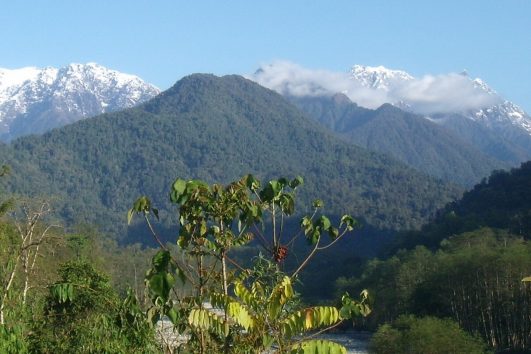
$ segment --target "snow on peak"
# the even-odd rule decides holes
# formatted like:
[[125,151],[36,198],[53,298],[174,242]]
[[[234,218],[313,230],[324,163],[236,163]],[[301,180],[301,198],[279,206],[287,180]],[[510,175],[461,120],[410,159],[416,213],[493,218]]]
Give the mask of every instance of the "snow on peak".
[[41,70],[35,67],[24,67],[19,69],[9,70],[11,69],[0,68],[0,92],[1,92],[10,87],[23,85],[22,84],[29,80],[34,80],[39,74]]
[[366,87],[387,92],[390,103],[402,108],[417,113],[426,114],[438,107],[441,113],[456,113],[461,114],[492,129],[504,129],[509,126],[517,127],[531,135],[531,118],[525,111],[515,104],[500,97],[495,90],[480,78],[470,78],[468,73],[465,69],[460,73],[434,76],[428,75],[421,78],[416,78],[403,71],[388,69],[382,66],[374,67],[358,65],[354,65],[350,71],[352,78]]
[[[26,126],[22,129],[27,133],[32,133],[30,125],[32,120],[36,120],[36,114],[46,116],[49,121],[46,125],[47,129],[72,122],[79,119],[107,112],[131,107],[157,95],[161,91],[154,86],[146,83],[136,76],[109,69],[96,63],[91,62],[86,64],[73,63],[61,68],[48,67],[44,68],[28,67],[17,69],[0,69],[0,138],[7,139],[12,138],[11,126]],[[45,109],[49,110],[48,115],[43,114]],[[42,127],[44,122],[37,123]]]
[[348,72],[337,72],[322,70],[308,69],[289,61],[278,61],[260,67],[250,78],[262,85],[285,95],[302,96],[332,96],[337,93],[343,93],[352,101],[361,106],[374,109],[385,103],[389,103],[406,110],[434,118],[449,115],[459,115],[478,122],[490,128],[501,127],[501,129],[510,126],[522,129],[531,134],[531,117],[516,105],[504,99],[479,78],[473,79],[466,70],[459,73],[453,73],[415,77],[404,71],[389,69],[383,66],[354,65]]
[[475,85],[473,86],[489,94],[493,95],[497,95],[496,91],[494,90],[490,87],[482,80],[480,78],[476,78],[472,80],[472,83]]
[[376,66],[376,67],[360,65],[354,65],[350,71],[351,76],[364,86],[369,88],[380,89],[388,91],[392,85],[398,82],[414,80],[414,78],[405,71],[389,69],[383,66]]

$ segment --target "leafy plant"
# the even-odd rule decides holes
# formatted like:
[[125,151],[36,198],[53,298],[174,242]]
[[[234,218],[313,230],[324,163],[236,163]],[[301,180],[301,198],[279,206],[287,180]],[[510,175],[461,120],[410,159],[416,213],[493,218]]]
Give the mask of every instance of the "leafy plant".
[[[280,352],[310,352],[322,349],[329,353],[344,352],[344,348],[335,343],[311,339],[315,334],[310,332],[329,329],[354,316],[366,316],[371,312],[367,304],[367,293],[363,292],[360,302],[344,295],[341,308],[330,306],[300,307],[292,283],[315,254],[337,242],[358,224],[348,215],[343,216],[336,227],[329,218],[319,213],[323,202],[315,201],[313,214],[302,218],[300,230],[294,235],[285,236],[285,221],[295,213],[295,190],[304,183],[301,177],[290,180],[283,178],[270,181],[262,187],[260,181],[250,174],[226,186],[215,184],[211,186],[201,181],[176,179],[171,188],[170,200],[179,207],[179,231],[177,244],[185,262],[177,260],[156,233],[150,220],[151,214],[158,218],[158,212],[147,197],[139,197],[128,214],[129,222],[135,213],[142,214],[161,249],[154,258],[146,280],[153,306],[147,312],[154,323],[166,315],[180,334],[190,334],[190,339],[184,346],[195,352],[259,352],[273,347]],[[254,267],[245,268],[230,258],[230,251],[253,240],[260,244],[269,258],[257,257]],[[297,237],[304,234],[311,248],[304,259],[288,276],[280,267]],[[191,284],[191,290],[186,296],[178,296],[174,289],[178,278],[182,284]]]
[[23,354],[28,353],[29,348],[28,343],[25,337],[23,329],[19,326],[9,327],[5,325],[0,325],[0,353],[17,354]]
[[122,303],[108,281],[107,277],[94,269],[91,264],[84,261],[72,261],[63,265],[60,271],[61,279],[49,287],[50,292],[45,300],[43,318],[35,324],[30,338],[32,351],[43,353],[71,352],[80,353],[129,353],[134,352],[151,353],[158,352],[153,333],[142,311],[131,292]]

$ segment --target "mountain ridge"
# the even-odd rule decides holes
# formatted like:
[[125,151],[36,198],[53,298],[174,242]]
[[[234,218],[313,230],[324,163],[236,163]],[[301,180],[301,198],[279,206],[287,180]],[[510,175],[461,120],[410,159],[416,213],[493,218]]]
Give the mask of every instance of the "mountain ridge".
[[146,83],[136,76],[108,69],[95,63],[73,64],[60,68],[47,67],[43,69],[32,67],[11,70],[5,69],[0,69],[0,140],[7,141],[23,135],[45,132],[53,128],[61,126],[92,116],[133,106],[155,96],[161,91],[154,86]]
[[[497,156],[487,149],[482,151],[498,159],[513,163],[522,162],[531,158],[531,117],[519,106],[499,96],[497,92],[480,78],[471,79],[466,72],[459,75],[468,79],[475,89],[498,100],[497,104],[471,109],[444,113],[424,114],[429,119],[448,128],[464,140],[471,135],[472,131],[462,131],[464,124],[459,124],[461,129],[457,128],[455,124],[447,124],[449,121],[448,117],[470,120],[499,136],[499,144],[506,146],[511,150],[524,150],[526,155],[522,158],[517,155],[508,158],[504,155]],[[351,70],[351,76],[363,86],[385,91],[400,90],[400,85],[414,81],[414,77],[403,71],[393,70],[382,67],[372,67],[355,65]],[[416,113],[422,113],[415,110],[409,102],[401,100],[397,102],[388,102],[404,109]],[[478,144],[479,149],[483,147]]]
[[234,75],[220,78],[212,75],[195,74],[182,79],[169,89],[147,102],[136,107],[83,120],[38,136],[22,137],[0,148],[0,157],[13,167],[13,177],[8,180],[8,191],[33,195],[36,191],[59,196],[58,213],[71,222],[95,222],[110,232],[123,235],[125,228],[125,212],[137,196],[144,194],[152,196],[155,203],[162,206],[161,218],[170,217],[167,193],[170,184],[176,178],[196,178],[225,183],[252,172],[263,179],[302,175],[306,182],[301,197],[307,202],[316,197],[322,197],[331,213],[348,212],[364,219],[373,226],[388,228],[418,227],[440,206],[458,196],[459,189],[419,173],[388,157],[367,151],[341,141],[307,117],[281,96],[250,81]]
[[507,164],[489,157],[473,146],[462,141],[450,131],[420,116],[402,110],[390,104],[385,104],[375,110],[360,107],[341,94],[330,97],[288,97],[292,102],[314,119],[335,132],[347,141],[369,150],[387,154],[419,170],[436,177],[466,186],[470,186],[476,183],[495,169],[506,168]]
[[[279,61],[268,64],[264,64],[250,77],[257,82],[286,96],[307,97],[330,97],[337,94],[344,94],[352,101],[365,108],[376,109],[386,102],[408,112],[421,115],[431,122],[439,124],[465,143],[473,145],[486,155],[514,166],[531,158],[531,118],[524,110],[499,95],[481,79],[473,79],[465,72],[415,77],[404,71],[388,69],[382,66],[375,67],[359,65],[353,66],[350,71],[340,72],[308,69],[287,61]],[[503,147],[498,150],[495,145]]]

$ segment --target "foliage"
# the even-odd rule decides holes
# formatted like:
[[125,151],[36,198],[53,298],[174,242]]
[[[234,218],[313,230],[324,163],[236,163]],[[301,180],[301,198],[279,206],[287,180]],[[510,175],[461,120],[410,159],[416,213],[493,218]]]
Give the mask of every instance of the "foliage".
[[[341,308],[321,306],[300,308],[292,283],[315,253],[332,245],[355,227],[356,221],[348,215],[342,217],[337,227],[327,217],[319,213],[323,203],[315,200],[313,214],[302,218],[300,231],[295,235],[285,235],[284,224],[286,219],[295,212],[295,190],[304,182],[300,176],[290,181],[284,178],[270,181],[262,187],[260,181],[250,174],[226,186],[215,184],[211,186],[201,181],[177,179],[172,185],[169,199],[179,206],[179,233],[177,242],[187,262],[178,262],[159,238],[150,220],[150,215],[158,216],[158,212],[147,197],[139,197],[129,212],[129,221],[136,212],[142,214],[161,249],[154,257],[146,281],[153,305],[147,312],[154,323],[166,315],[180,334],[190,334],[190,340],[182,345],[192,352],[259,352],[273,347],[280,351],[309,352],[325,348],[331,352],[345,352],[339,345],[298,336],[310,331],[335,327],[345,319],[368,315],[367,293],[363,291],[361,302],[344,295]],[[253,268],[244,268],[228,257],[231,250],[257,238],[270,259],[259,256]],[[290,277],[279,269],[288,254],[288,246],[302,233],[312,248],[301,263],[295,267]],[[175,296],[174,289],[177,279],[192,284],[192,290],[186,296]],[[325,234],[330,240],[324,241]],[[228,262],[235,267],[230,268]]]
[[391,324],[385,324],[379,327],[378,331],[374,335],[371,340],[369,353],[378,354],[458,354],[462,353],[473,354],[489,353],[485,345],[479,338],[471,336],[461,329],[456,322],[448,319],[440,319],[432,317],[417,318],[413,316],[400,316]]
[[[351,278],[344,277],[337,280],[337,291],[367,288],[375,294],[375,311],[371,317],[372,326],[394,320],[399,314],[406,313],[450,317],[468,332],[480,334],[491,347],[500,350],[522,350],[531,346],[531,288],[529,282],[521,281],[530,275],[531,261],[529,214],[531,210],[531,162],[509,172],[497,171],[465,194],[461,200],[448,205],[433,222],[423,227],[421,231],[404,233],[395,245],[393,254],[385,260],[375,260],[368,262],[362,274]],[[409,249],[395,251],[399,248]]]
[[[156,351],[153,336],[153,332],[141,307],[131,290],[122,302],[116,294],[115,289],[125,294],[126,283],[134,285],[133,276],[138,266],[141,273],[148,267],[141,264],[151,253],[132,246],[119,250],[114,242],[102,240],[95,231],[87,227],[78,227],[75,234],[66,235],[56,232],[56,228],[46,236],[45,232],[49,226],[40,213],[47,210],[47,204],[37,204],[46,208],[31,209],[28,203],[19,201],[18,205],[0,224],[0,290],[3,319],[6,324],[0,327],[0,353],[51,352],[88,352],[92,349],[78,349],[83,345],[91,345],[94,352],[105,350],[112,352],[131,352],[127,348],[147,348],[146,351]],[[105,276],[94,271],[94,267],[111,269],[114,279],[112,287]],[[70,334],[76,333],[79,342],[70,341]],[[60,266],[62,262],[74,258],[75,262]],[[59,281],[56,271],[59,267],[61,272]],[[95,284],[88,282],[89,278],[95,280]],[[44,234],[46,243],[40,239]]]
[[338,215],[343,212],[366,218],[367,223],[382,228],[401,229],[419,226],[441,206],[458,195],[458,189],[427,177],[387,157],[368,152],[333,136],[308,118],[279,95],[238,76],[217,77],[210,75],[192,75],[179,81],[176,85],[149,102],[135,108],[87,119],[42,135],[19,138],[0,148],[0,158],[12,166],[12,175],[6,183],[9,191],[32,196],[43,194],[57,197],[56,208],[66,224],[87,223],[97,225],[103,232],[112,233],[119,241],[147,242],[146,232],[141,227],[130,228],[129,239],[123,221],[123,205],[131,205],[136,195],[149,195],[160,208],[160,216],[167,228],[160,237],[172,238],[171,226],[176,222],[168,216],[167,189],[159,188],[175,176],[227,183],[250,171],[262,178],[269,178],[273,174],[291,175],[304,174],[308,192],[303,191],[299,197],[310,205],[310,191],[319,190],[331,214]]
[[424,245],[430,248],[435,249],[443,239],[454,235],[472,231],[482,227],[488,227],[508,230],[512,233],[528,240],[531,236],[531,160],[510,171],[494,171],[488,179],[484,179],[472,189],[464,194],[461,200],[449,204],[439,212],[437,218],[423,227],[421,231],[406,232],[399,238],[390,252],[392,253],[401,248],[412,248],[418,245]]
[[0,325],[0,353],[13,354],[23,354],[28,353],[29,349],[28,347],[28,343],[25,337],[23,329],[21,326],[8,327],[7,325]]
[[49,203],[37,201],[29,202],[18,200],[18,206],[11,212],[10,222],[5,224],[0,235],[0,244],[4,243],[5,251],[3,255],[3,269],[0,273],[0,324],[6,324],[6,313],[9,309],[10,300],[19,298],[15,294],[20,291],[21,300],[18,307],[22,309],[26,306],[27,302],[31,300],[31,296],[28,296],[30,289],[37,287],[39,283],[38,276],[41,258],[43,258],[43,252],[50,244],[49,239],[56,225],[46,223],[45,219],[51,211]]
[[444,317],[450,317],[468,332],[480,334],[491,347],[499,349],[511,348],[521,350],[530,346],[531,310],[531,286],[521,280],[528,275],[531,268],[531,246],[529,242],[503,231],[485,228],[456,236],[442,242],[439,251],[434,253],[420,246],[410,251],[402,251],[387,260],[374,260],[368,263],[361,276],[349,279],[344,278],[337,281],[338,291],[368,288],[374,295],[374,313],[371,319],[375,324],[394,320],[399,314],[406,313]]
[[50,287],[50,292],[46,298],[43,311],[43,319],[36,324],[31,337],[31,345],[32,351],[43,353],[69,352],[84,353],[100,353],[104,352],[121,353],[140,352],[144,353],[157,352],[152,331],[132,294],[121,303],[104,275],[98,272],[86,261],[79,260],[69,262],[63,265],[60,270],[61,279]]

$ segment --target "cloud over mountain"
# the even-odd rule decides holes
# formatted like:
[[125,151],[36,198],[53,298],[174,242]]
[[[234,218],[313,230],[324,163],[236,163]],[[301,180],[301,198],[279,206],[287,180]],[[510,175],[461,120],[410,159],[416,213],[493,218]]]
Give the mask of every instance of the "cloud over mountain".
[[[376,108],[385,103],[405,103],[414,111],[425,114],[454,112],[459,111],[475,110],[491,106],[500,102],[500,98],[495,94],[486,92],[479,87],[467,76],[453,73],[442,75],[426,75],[420,78],[415,78],[402,71],[391,70],[381,67],[355,67],[356,73],[309,69],[288,61],[276,61],[271,63],[262,65],[254,74],[247,76],[252,80],[279,93],[296,96],[327,96],[340,92],[345,94],[354,102],[368,108]],[[386,82],[376,85],[372,82],[369,86],[364,78],[373,75],[385,76]],[[359,77],[360,71],[366,77]]]

